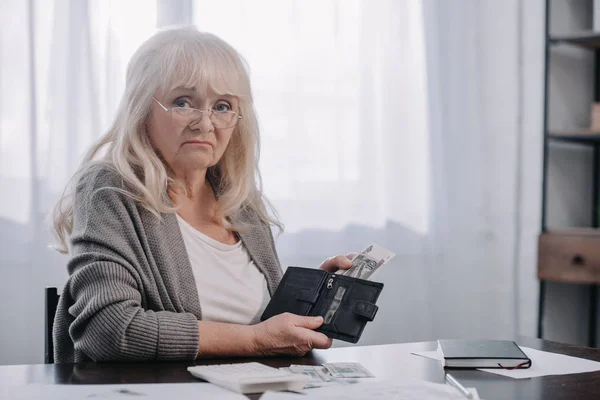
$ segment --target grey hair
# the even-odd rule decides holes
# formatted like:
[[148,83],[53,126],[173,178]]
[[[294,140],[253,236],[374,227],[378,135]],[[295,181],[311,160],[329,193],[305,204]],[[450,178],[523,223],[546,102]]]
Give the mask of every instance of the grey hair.
[[160,218],[161,213],[172,213],[176,211],[168,199],[167,190],[176,185],[183,189],[182,184],[169,175],[168,168],[150,142],[145,125],[150,112],[152,95],[158,90],[167,92],[177,87],[194,87],[201,91],[210,88],[215,94],[226,94],[238,97],[240,111],[243,116],[235,127],[229,143],[223,155],[216,165],[207,171],[207,177],[215,189],[218,198],[215,220],[227,229],[240,231],[246,228],[236,224],[236,216],[243,209],[248,208],[256,212],[263,222],[283,229],[276,212],[263,193],[261,177],[258,166],[260,141],[258,125],[252,97],[248,66],[244,59],[234,48],[213,34],[202,32],[191,26],[162,29],[140,45],[127,65],[126,84],[114,121],[108,131],[93,144],[56,205],[53,214],[54,231],[60,243],[54,248],[63,253],[69,253],[68,240],[73,228],[73,214],[74,182],[96,164],[107,164],[122,178],[126,188],[123,193],[136,199],[141,205]]

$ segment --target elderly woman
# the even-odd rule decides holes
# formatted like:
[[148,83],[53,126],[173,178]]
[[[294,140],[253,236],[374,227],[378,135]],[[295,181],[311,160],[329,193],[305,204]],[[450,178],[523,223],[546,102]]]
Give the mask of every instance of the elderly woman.
[[[128,66],[125,92],[112,127],[90,151],[55,210],[55,226],[63,251],[70,253],[69,276],[58,305],[54,326],[55,362],[150,360],[190,360],[200,357],[229,356],[302,355],[314,348],[329,348],[332,340],[314,330],[322,324],[322,318],[281,314],[259,324],[259,318],[282,276],[270,226],[281,226],[260,189],[258,165],[259,134],[247,68],[240,55],[223,40],[189,27],[161,31],[145,42],[133,56]],[[339,256],[326,260],[320,268],[332,271],[350,266],[349,257]]]

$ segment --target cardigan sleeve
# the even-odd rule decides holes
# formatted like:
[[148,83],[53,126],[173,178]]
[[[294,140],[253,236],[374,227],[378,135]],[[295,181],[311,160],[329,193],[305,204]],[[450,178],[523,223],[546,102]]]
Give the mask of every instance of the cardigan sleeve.
[[67,283],[72,302],[68,312],[74,318],[69,328],[69,334],[76,350],[80,350],[94,361],[191,360],[196,359],[199,337],[197,317],[190,313],[146,310],[142,307],[144,292],[140,277],[141,271],[137,261],[144,253],[136,229],[135,219],[140,216],[134,211],[136,203],[116,185],[110,173],[100,170],[100,172],[89,174],[78,183],[74,200],[73,231],[71,237],[71,250],[73,255],[68,266],[70,277]]

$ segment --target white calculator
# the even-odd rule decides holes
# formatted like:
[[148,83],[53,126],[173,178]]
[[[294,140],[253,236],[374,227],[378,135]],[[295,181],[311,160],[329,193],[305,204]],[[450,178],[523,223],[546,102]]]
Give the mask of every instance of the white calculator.
[[198,366],[188,367],[187,370],[196,377],[239,393],[247,394],[254,393],[261,393],[269,390],[274,391],[297,391],[302,389],[310,377],[304,374],[295,374],[277,369],[257,362],[248,362],[250,363],[229,364]]

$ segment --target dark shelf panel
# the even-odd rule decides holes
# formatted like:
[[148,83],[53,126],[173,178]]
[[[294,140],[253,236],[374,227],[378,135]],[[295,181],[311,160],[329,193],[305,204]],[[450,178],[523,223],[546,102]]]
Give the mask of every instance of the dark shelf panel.
[[589,31],[585,32],[581,32],[573,34],[559,35],[550,36],[549,39],[550,44],[570,44],[579,46],[584,47],[590,49],[596,49],[600,48],[600,32]]
[[582,130],[564,131],[551,131],[547,133],[550,140],[574,143],[600,144],[600,132],[593,131],[581,129]]

